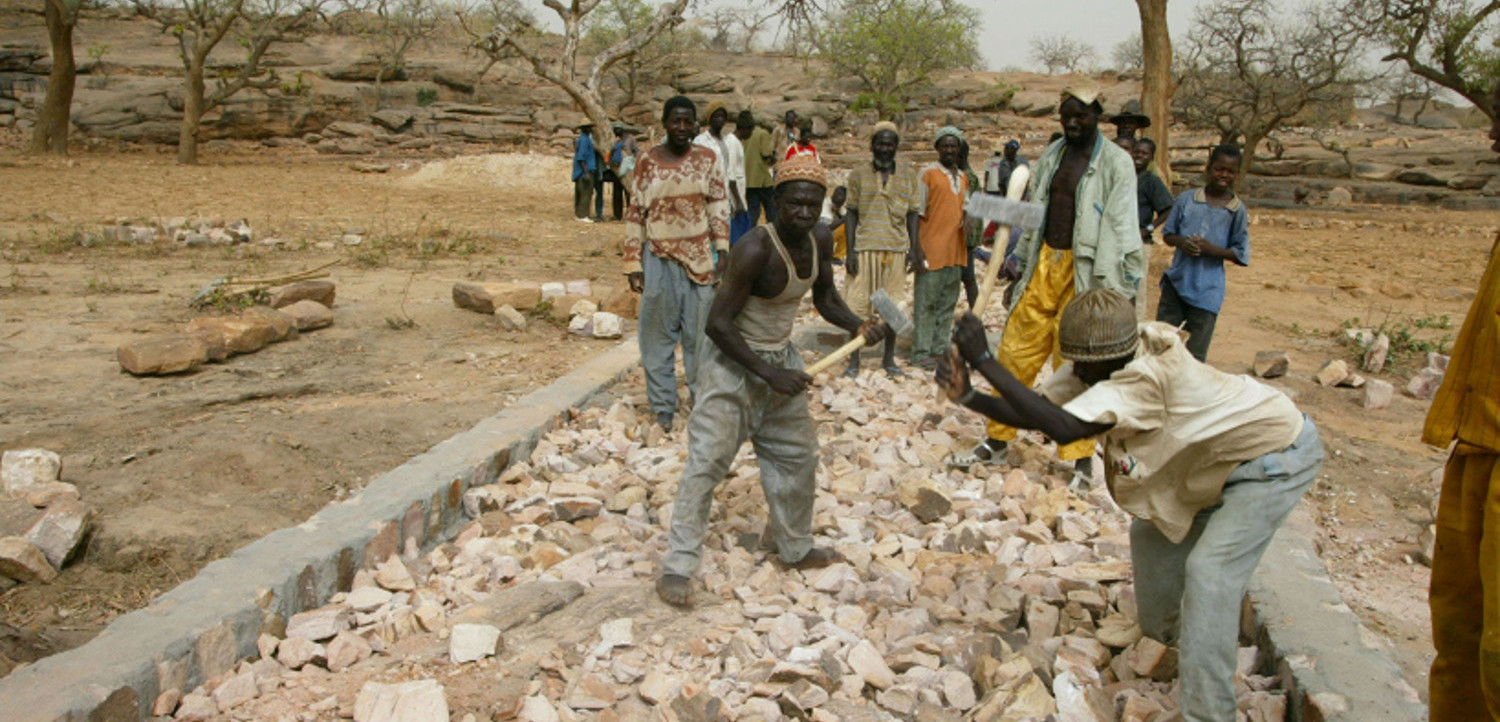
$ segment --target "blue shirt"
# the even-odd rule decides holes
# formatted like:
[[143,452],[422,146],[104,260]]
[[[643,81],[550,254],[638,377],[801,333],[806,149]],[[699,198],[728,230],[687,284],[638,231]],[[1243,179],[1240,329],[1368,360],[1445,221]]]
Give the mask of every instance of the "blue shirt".
[[[1197,236],[1232,251],[1236,264],[1247,267],[1249,260],[1248,231],[1248,212],[1239,198],[1235,196],[1223,209],[1210,205],[1203,189],[1185,191],[1179,195],[1162,229],[1163,235]],[[1202,256],[1192,257],[1178,249],[1174,257],[1173,264],[1163,277],[1163,283],[1170,281],[1174,289],[1188,305],[1218,314],[1222,306],[1226,289],[1226,277],[1223,259]]]
[[577,181],[586,175],[591,177],[598,171],[598,160],[593,141],[588,134],[580,134],[575,144],[575,153],[573,159],[572,180]]

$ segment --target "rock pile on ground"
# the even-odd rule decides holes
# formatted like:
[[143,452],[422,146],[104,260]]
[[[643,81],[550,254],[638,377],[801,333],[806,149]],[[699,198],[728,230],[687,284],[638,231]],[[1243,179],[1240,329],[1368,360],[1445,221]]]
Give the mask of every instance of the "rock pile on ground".
[[208,362],[222,362],[234,355],[253,353],[271,344],[296,339],[300,333],[327,327],[335,321],[331,308],[337,290],[331,280],[298,281],[270,291],[268,305],[253,306],[234,316],[200,316],[189,321],[182,332],[155,334],[127,342],[117,347],[117,360],[124,371],[137,376],[168,375],[192,370]]
[[[529,460],[514,462],[493,485],[469,489],[463,503],[474,521],[455,538],[423,555],[414,547],[357,575],[350,590],[288,620],[284,634],[262,636],[259,657],[194,690],[167,690],[155,710],[182,719],[313,720],[335,714],[360,720],[528,720],[982,720],[1167,720],[1175,715],[1176,651],[1140,634],[1128,558],[1128,521],[1101,488],[1081,497],[1050,464],[1051,449],[1026,440],[1013,446],[1009,465],[947,471],[941,459],[979,433],[979,421],[936,398],[930,381],[867,373],[858,379],[828,379],[810,394],[822,444],[814,527],[817,543],[841,550],[848,561],[808,573],[784,569],[762,545],[765,510],[754,453],[747,445],[718,491],[693,610],[670,609],[651,592],[686,454],[686,433],[667,434],[646,419],[640,394],[584,411],[540,440]],[[1258,649],[1246,647],[1237,679],[1244,720],[1282,720],[1286,702]]]
[[0,460],[0,477],[3,481],[3,493],[0,497],[0,591],[21,583],[50,582],[75,553],[89,531],[93,517],[92,510],[82,503],[77,486],[61,481],[62,464],[59,455],[46,449],[20,449],[5,451]]
[[638,296],[627,291],[610,292],[602,299],[595,295],[590,281],[583,279],[564,282],[529,283],[525,282],[457,282],[451,289],[455,307],[493,316],[501,329],[508,331],[524,331],[528,324],[527,314],[546,317],[559,324],[566,324],[571,334],[600,339],[616,339],[623,335],[625,318],[634,318],[637,312]]
[[[225,223],[222,219],[196,219],[185,217],[174,217],[154,220],[132,219],[122,219],[111,225],[104,226],[97,235],[91,232],[80,233],[75,240],[86,246],[100,242],[124,244],[148,244],[163,240],[169,240],[186,247],[225,246],[250,243],[255,240],[255,233],[244,219]],[[279,245],[281,241],[275,238],[263,238],[260,242],[264,245]]]

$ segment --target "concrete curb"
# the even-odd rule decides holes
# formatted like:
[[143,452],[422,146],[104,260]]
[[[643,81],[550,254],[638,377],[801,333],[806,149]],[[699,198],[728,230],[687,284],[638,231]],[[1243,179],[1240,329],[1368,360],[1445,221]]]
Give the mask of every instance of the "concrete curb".
[[639,348],[633,339],[615,346],[572,372],[379,477],[350,499],[324,508],[300,526],[279,530],[207,566],[195,577],[164,594],[147,607],[118,618],[87,645],[44,659],[0,681],[0,721],[137,720],[148,717],[157,694],[174,687],[186,692],[256,652],[255,640],[263,630],[280,632],[291,615],[320,605],[337,591],[348,588],[357,569],[371,566],[401,549],[409,538],[424,548],[450,536],[464,521],[461,496],[467,487],[491,483],[513,458],[524,458],[560,416],[610,386],[639,363]]
[[1413,722],[1427,719],[1427,710],[1386,650],[1385,642],[1361,623],[1332,582],[1312,540],[1316,527],[1307,509],[1299,508],[1277,533],[1253,579],[1247,599],[1249,636],[1276,660],[1275,670],[1288,694],[1288,721],[1293,722]]

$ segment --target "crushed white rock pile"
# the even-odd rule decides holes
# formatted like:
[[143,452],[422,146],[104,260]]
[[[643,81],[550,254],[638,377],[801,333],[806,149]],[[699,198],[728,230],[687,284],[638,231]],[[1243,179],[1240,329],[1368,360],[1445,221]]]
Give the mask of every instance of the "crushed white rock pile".
[[[948,472],[942,458],[980,433],[979,420],[939,400],[926,379],[891,380],[871,370],[856,380],[830,379],[810,394],[822,444],[814,529],[818,543],[840,549],[848,562],[803,573],[782,568],[759,544],[766,516],[754,454],[747,444],[718,492],[693,609],[664,606],[652,593],[675,489],[686,458],[686,433],[666,434],[648,420],[640,394],[584,411],[540,441],[530,459],[513,464],[494,485],[469,490],[464,504],[475,521],[454,539],[423,555],[414,548],[363,572],[325,607],[293,616],[281,636],[262,636],[261,656],[194,690],[168,690],[155,708],[178,719],[301,720],[574,720],[1040,720],[1149,722],[1176,718],[1176,652],[1140,634],[1128,558],[1128,520],[1101,488],[1080,497],[1051,466],[1051,448],[1028,440],[1014,445],[1008,464]],[[1243,721],[1284,720],[1286,700],[1275,679],[1257,673],[1272,664],[1254,647],[1242,649],[1238,681]],[[494,616],[558,588],[576,597],[507,627]]]

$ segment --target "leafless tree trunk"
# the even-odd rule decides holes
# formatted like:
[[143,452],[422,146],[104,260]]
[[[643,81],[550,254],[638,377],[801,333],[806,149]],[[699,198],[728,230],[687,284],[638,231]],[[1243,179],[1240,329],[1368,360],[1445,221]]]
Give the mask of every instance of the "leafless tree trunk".
[[1156,143],[1156,163],[1158,175],[1170,186],[1173,176],[1170,164],[1170,151],[1171,101],[1176,89],[1172,72],[1173,54],[1166,13],[1168,0],[1137,0],[1141,23],[1142,50],[1144,58],[1142,100],[1143,111],[1151,117],[1153,124],[1149,134]]
[[44,14],[51,50],[52,64],[45,96],[33,133],[30,149],[33,153],[63,155],[67,153],[71,116],[71,105],[76,82],[76,66],[73,43],[73,31],[78,18],[78,5],[76,1],[70,4],[65,0],[44,0]]

